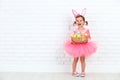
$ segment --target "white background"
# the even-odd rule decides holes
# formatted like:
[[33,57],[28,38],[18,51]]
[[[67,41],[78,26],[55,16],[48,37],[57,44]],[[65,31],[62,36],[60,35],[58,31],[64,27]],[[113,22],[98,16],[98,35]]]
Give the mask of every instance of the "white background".
[[[68,55],[64,50],[63,45],[64,43],[68,38],[71,26],[74,20],[74,18],[71,11],[73,9],[78,10],[76,11],[81,12],[83,8],[87,8],[87,12],[85,16],[87,21],[89,22],[89,24],[88,28],[90,29],[91,33],[92,39],[98,43],[98,49],[96,53],[90,57],[86,59],[86,65],[87,63],[86,72],[120,72],[120,34],[120,1],[118,0],[0,0],[0,71],[5,72],[11,71],[20,72],[26,71],[31,72],[71,72],[72,60],[73,58]],[[79,70],[80,68],[80,64],[78,63],[77,69]]]

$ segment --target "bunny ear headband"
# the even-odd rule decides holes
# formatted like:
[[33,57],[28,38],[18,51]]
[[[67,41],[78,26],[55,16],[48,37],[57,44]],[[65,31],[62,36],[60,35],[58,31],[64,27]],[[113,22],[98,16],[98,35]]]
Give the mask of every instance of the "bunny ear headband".
[[84,8],[81,13],[81,14],[78,13],[73,9],[72,8],[72,12],[75,18],[80,15],[85,16],[86,12],[86,10],[88,9]]

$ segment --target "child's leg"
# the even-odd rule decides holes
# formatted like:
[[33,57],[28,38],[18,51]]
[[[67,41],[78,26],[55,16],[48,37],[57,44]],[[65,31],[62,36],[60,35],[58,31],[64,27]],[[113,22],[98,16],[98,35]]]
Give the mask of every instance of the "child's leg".
[[72,66],[73,71],[73,75],[75,71],[76,73],[76,68],[78,60],[78,57],[77,57],[75,58],[74,58]]
[[85,56],[81,56],[83,57],[80,57],[81,66],[82,74],[85,74],[85,69],[86,65],[85,60]]

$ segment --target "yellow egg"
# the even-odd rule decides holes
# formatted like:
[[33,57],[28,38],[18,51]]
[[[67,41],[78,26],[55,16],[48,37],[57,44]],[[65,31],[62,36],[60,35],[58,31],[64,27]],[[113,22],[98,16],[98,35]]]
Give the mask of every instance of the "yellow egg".
[[77,38],[80,38],[82,36],[79,34],[77,34]]
[[78,36],[76,35],[75,33],[73,36],[74,38]]
[[88,34],[86,33],[83,35],[88,36]]

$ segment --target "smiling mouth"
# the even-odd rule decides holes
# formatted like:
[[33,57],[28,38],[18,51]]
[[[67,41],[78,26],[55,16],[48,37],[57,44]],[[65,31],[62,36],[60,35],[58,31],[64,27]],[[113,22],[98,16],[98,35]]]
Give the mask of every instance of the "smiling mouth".
[[77,24],[80,26],[82,24]]

